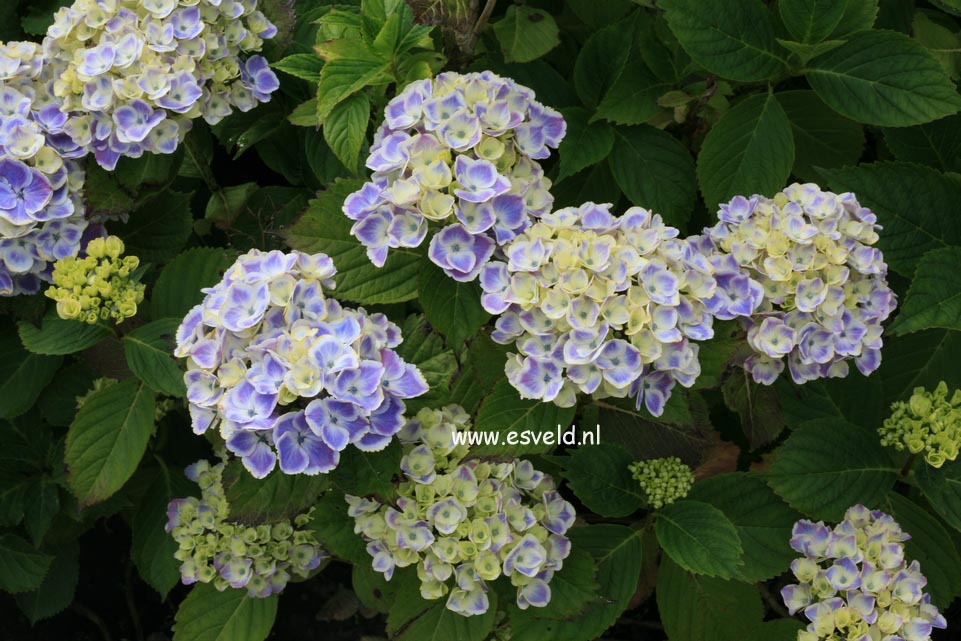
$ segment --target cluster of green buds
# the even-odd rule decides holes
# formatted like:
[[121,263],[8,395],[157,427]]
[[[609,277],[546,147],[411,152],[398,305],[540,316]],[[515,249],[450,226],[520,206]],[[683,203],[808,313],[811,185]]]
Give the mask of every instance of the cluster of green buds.
[[878,430],[883,445],[891,446],[900,451],[906,450],[913,454],[923,453],[927,464],[939,469],[946,461],[953,461],[957,458],[961,444],[961,389],[949,396],[947,384],[942,380],[933,392],[929,392],[922,387],[915,388],[909,400],[893,403],[891,415]]
[[281,592],[293,575],[306,578],[326,556],[308,526],[313,514],[307,513],[271,524],[248,525],[229,521],[229,507],[222,481],[225,461],[213,465],[202,459],[186,469],[186,476],[201,487],[202,498],[189,497],[172,500],[167,509],[168,521],[165,528],[180,546],[174,557],[181,562],[181,581],[187,585],[198,582],[211,583],[221,592],[227,588],[246,588],[249,596],[262,598]]
[[694,483],[694,474],[690,467],[686,465],[677,457],[650,459],[633,463],[629,466],[633,478],[637,480],[646,497],[649,506],[653,509],[657,509],[683,498],[687,495]]
[[397,434],[405,448],[400,467],[406,479],[397,486],[397,498],[392,506],[373,499],[347,495],[349,513],[355,520],[355,531],[365,537],[373,568],[390,580],[395,568],[415,565],[421,583],[420,594],[426,599],[437,599],[449,594],[445,607],[466,617],[486,612],[489,607],[487,582],[506,576],[517,589],[517,605],[521,608],[546,606],[551,597],[550,581],[570,552],[570,541],[564,535],[575,519],[574,508],[557,493],[552,478],[534,469],[529,461],[493,462],[465,459],[468,449],[464,432],[470,429],[468,414],[460,406],[452,405],[440,410],[424,409]]
[[85,248],[86,256],[63,258],[55,262],[52,277],[53,284],[45,292],[46,296],[57,302],[57,314],[64,319],[72,319],[94,324],[101,320],[114,319],[117,324],[137,314],[137,305],[143,301],[145,286],[134,279],[133,274],[140,264],[137,256],[123,256],[124,244],[117,236],[92,239]]

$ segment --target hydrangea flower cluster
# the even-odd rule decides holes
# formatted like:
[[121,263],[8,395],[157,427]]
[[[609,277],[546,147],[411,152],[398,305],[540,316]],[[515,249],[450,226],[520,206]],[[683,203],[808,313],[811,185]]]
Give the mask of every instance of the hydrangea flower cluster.
[[886,641],[928,641],[933,628],[946,629],[946,622],[923,589],[927,582],[917,561],[907,563],[903,542],[911,538],[889,515],[858,505],[847,510],[843,521],[832,529],[821,522],[799,521],[794,525],[791,547],[804,556],[792,562],[791,569],[799,583],[785,586],[780,593],[791,614],[802,611],[810,623],[806,630],[798,632],[798,641],[861,641],[868,639]]
[[355,531],[368,541],[367,549],[373,558],[373,568],[390,580],[395,568],[416,565],[423,598],[436,599],[448,595],[446,607],[467,617],[488,611],[487,583],[505,575],[517,589],[517,605],[522,609],[545,606],[551,598],[550,581],[570,552],[570,542],[564,535],[575,519],[574,508],[557,493],[552,478],[534,469],[530,462],[518,460],[505,463],[464,460],[469,448],[454,441],[456,434],[470,429],[469,417],[460,406],[449,406],[439,410],[423,409],[397,435],[405,445],[401,468],[406,479],[397,488],[398,497],[392,506],[371,499],[347,495],[350,516],[356,519]]
[[633,462],[629,467],[634,479],[638,481],[649,505],[653,509],[661,508],[687,496],[694,483],[695,479],[693,471],[677,457],[667,457]]
[[327,556],[307,526],[311,519],[311,514],[304,514],[272,524],[246,525],[229,521],[229,505],[225,495],[222,480],[225,462],[214,465],[202,460],[186,468],[188,479],[199,484],[202,492],[201,498],[190,497],[172,500],[167,509],[168,520],[165,529],[180,546],[174,557],[181,562],[180,570],[183,584],[212,583],[220,591],[230,588],[246,588],[249,596],[264,598],[282,591],[292,576],[306,578]]
[[947,384],[942,380],[933,392],[928,392],[922,387],[916,387],[908,402],[897,402],[892,405],[892,414],[878,430],[883,445],[891,446],[900,451],[906,450],[913,454],[924,453],[925,462],[938,469],[947,461],[953,461],[957,459],[961,445],[961,390],[957,390],[949,397]]
[[40,291],[41,281],[49,279],[49,263],[78,253],[87,224],[84,218],[84,202],[80,192],[84,182],[84,171],[76,159],[82,155],[62,132],[65,117],[48,89],[55,72],[45,63],[39,45],[27,42],[0,43],[0,295],[7,296]]
[[60,318],[80,320],[95,325],[98,321],[113,319],[116,324],[136,315],[138,305],[143,301],[145,286],[133,279],[133,274],[139,265],[139,259],[135,256],[121,256],[124,252],[124,243],[116,235],[103,238],[95,238],[85,246],[86,257],[69,257],[60,259],[55,263],[52,275],[53,284],[45,290],[45,295],[57,302],[56,308]]
[[690,387],[700,372],[697,341],[712,338],[714,316],[728,318],[750,314],[761,300],[760,288],[738,271],[724,272],[723,257],[702,252],[700,246],[678,237],[678,229],[666,226],[660,216],[636,206],[616,219],[609,211],[611,205],[588,203],[576,208],[566,208],[545,215],[504,247],[505,261],[491,262],[481,270],[482,304],[491,313],[500,315],[491,338],[502,344],[514,344],[519,353],[510,355],[506,370],[509,380],[522,396],[568,406],[574,405],[578,391],[600,397],[634,397],[654,415],[660,415],[675,383]]
[[429,258],[457,281],[473,281],[495,250],[528,227],[532,218],[548,212],[554,200],[549,191],[551,184],[537,161],[548,157],[552,148],[557,148],[567,129],[560,113],[535,101],[533,92],[509,79],[486,72],[465,74],[450,72],[410,84],[386,106],[384,123],[375,136],[366,165],[373,172],[371,181],[346,199],[343,211],[354,223],[351,231],[367,248],[368,256],[375,265],[383,266],[390,248],[418,247],[424,240],[432,223],[444,226],[430,239]]
[[189,311],[177,332],[175,355],[188,359],[185,379],[194,432],[200,434],[216,424],[229,450],[240,457],[253,476],[263,478],[278,464],[283,473],[326,474],[337,466],[341,451],[350,444],[368,452],[384,448],[404,423],[405,400],[422,394],[428,389],[420,370],[401,359],[393,349],[402,342],[401,332],[383,314],[345,308],[324,294],[334,288],[336,269],[327,255],[254,250],[239,257],[216,286],[202,290],[206,299]]
[[43,43],[44,57],[59,68],[51,92],[61,103],[61,128],[77,146],[92,151],[99,164],[111,170],[121,156],[138,157],[144,152],[172,154],[190,127],[192,118],[202,117],[213,125],[236,109],[246,111],[267,100],[280,84],[262,55],[244,56],[261,48],[264,40],[273,37],[278,31],[257,8],[257,0],[76,0],[72,6],[59,9]]
[[813,184],[794,184],[772,198],[739,196],[720,206],[718,223],[704,232],[723,252],[731,255],[744,272],[763,287],[764,299],[756,314],[747,322],[748,342],[755,353],[744,364],[757,383],[771,384],[783,370],[785,357],[793,380],[799,384],[817,378],[846,376],[850,359],[865,376],[880,367],[882,323],[896,307],[896,297],[886,283],[887,268],[880,250],[873,247],[878,238],[875,214],[859,204],[853,193],[833,194]]

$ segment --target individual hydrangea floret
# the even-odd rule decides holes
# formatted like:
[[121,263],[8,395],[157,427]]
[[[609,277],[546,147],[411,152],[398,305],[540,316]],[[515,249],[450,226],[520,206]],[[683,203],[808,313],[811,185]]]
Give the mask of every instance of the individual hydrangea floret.
[[695,479],[693,471],[677,457],[668,457],[638,461],[631,464],[629,468],[634,479],[638,481],[649,505],[653,509],[658,509],[686,497],[694,483]]
[[492,338],[501,344],[513,344],[518,353],[510,355],[506,368],[508,378],[522,396],[571,407],[579,391],[597,397],[634,397],[654,415],[660,415],[676,383],[689,388],[700,373],[697,342],[711,338],[716,314],[730,318],[751,313],[761,298],[759,289],[750,287],[750,279],[737,271],[715,275],[722,257],[700,251],[698,247],[679,237],[678,229],[666,226],[660,216],[635,206],[616,219],[609,211],[611,205],[585,204],[577,208],[566,208],[547,214],[504,247],[505,260],[493,261],[481,270],[482,304],[487,311],[499,315]]
[[933,392],[929,392],[922,387],[916,387],[908,401],[895,402],[892,406],[892,413],[879,430],[882,445],[891,446],[900,451],[906,450],[913,454],[923,453],[926,462],[937,469],[947,461],[956,461],[961,445],[961,390],[957,390],[949,396],[947,384],[942,380]]
[[44,56],[58,69],[51,91],[62,102],[63,130],[76,145],[93,151],[99,164],[111,170],[121,156],[138,157],[145,152],[168,154],[175,150],[191,126],[191,120],[201,116],[212,125],[231,113],[234,107],[246,112],[265,101],[280,85],[263,56],[246,54],[260,50],[264,40],[276,36],[277,30],[257,8],[257,0],[78,0],[58,11],[43,43]]
[[917,561],[907,562],[903,542],[911,538],[890,515],[858,505],[847,510],[843,521],[832,528],[823,523],[800,520],[794,526],[790,546],[804,556],[792,562],[791,569],[798,582],[784,587],[780,593],[791,615],[801,611],[809,622],[806,630],[798,631],[798,641],[928,641],[933,628],[946,629],[946,621],[924,591],[927,582]]
[[428,387],[418,368],[405,362],[394,350],[402,341],[401,331],[382,314],[346,308],[325,294],[334,288],[336,269],[327,255],[253,250],[239,257],[216,286],[204,290],[205,300],[190,310],[177,331],[175,356],[188,359],[185,379],[194,432],[200,434],[217,425],[229,451],[241,457],[246,467],[257,479],[266,476],[278,462],[283,473],[327,473],[338,465],[341,451],[351,444],[365,451],[381,450],[404,424],[405,400],[425,393]]
[[446,608],[466,616],[480,614],[489,610],[488,583],[506,575],[517,589],[516,598],[519,609],[546,606],[551,597],[550,581],[570,552],[570,541],[564,536],[576,517],[572,506],[557,493],[552,478],[534,469],[528,461],[494,462],[466,459],[468,445],[456,444],[455,435],[470,429],[469,416],[461,407],[453,405],[440,410],[424,409],[397,434],[405,446],[400,468],[405,478],[397,487],[397,499],[391,504],[383,504],[373,499],[347,495],[350,516],[356,519],[355,531],[365,537],[374,569],[390,580],[395,569],[415,565],[424,599],[438,599],[447,595]]
[[567,127],[561,114],[535,101],[533,92],[509,79],[486,72],[465,74],[451,72],[409,84],[385,109],[385,122],[376,134],[366,164],[373,172],[371,180],[345,200],[344,213],[355,222],[351,231],[367,248],[368,256],[375,265],[384,266],[390,248],[419,247],[432,228],[441,228],[430,238],[429,258],[457,281],[472,281],[499,245],[504,244],[528,227],[532,218],[548,212],[553,201],[549,182],[537,160],[547,158],[563,137]]
[[44,291],[45,295],[56,301],[57,313],[61,318],[79,320],[91,324],[112,319],[117,324],[136,315],[139,304],[143,301],[145,286],[134,279],[139,263],[137,256],[122,256],[125,248],[122,240],[115,236],[104,238],[95,238],[85,246],[85,257],[69,257],[58,260],[55,264],[52,275],[53,284]]
[[896,297],[886,283],[887,268],[880,250],[871,246],[878,241],[876,215],[859,204],[853,193],[833,194],[813,184],[794,184],[772,198],[738,196],[720,207],[718,224],[705,230],[707,237],[734,260],[764,291],[763,303],[747,323],[747,340],[755,353],[743,364],[757,383],[771,384],[783,370],[785,358],[793,380],[798,384],[818,378],[846,376],[851,359],[865,376],[880,367],[882,323],[896,307]]
[[249,596],[263,598],[281,592],[293,576],[305,578],[328,556],[319,545],[308,525],[313,515],[306,513],[274,523],[247,525],[230,520],[230,511],[223,487],[224,461],[214,465],[202,460],[186,468],[186,476],[201,487],[201,497],[176,498],[168,505],[166,530],[180,546],[174,557],[181,562],[180,571],[183,584],[211,583],[220,591],[230,588],[246,588]]

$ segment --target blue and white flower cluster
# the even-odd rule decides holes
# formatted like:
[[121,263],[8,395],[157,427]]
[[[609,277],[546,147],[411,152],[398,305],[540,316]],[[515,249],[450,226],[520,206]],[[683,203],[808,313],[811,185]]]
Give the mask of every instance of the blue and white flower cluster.
[[890,515],[858,505],[847,510],[843,521],[832,529],[822,522],[800,521],[794,526],[791,547],[805,556],[792,562],[791,569],[799,583],[783,587],[781,594],[791,614],[802,611],[809,622],[807,629],[798,633],[798,641],[929,641],[933,628],[946,629],[946,621],[923,591],[927,582],[917,561],[907,562],[903,542],[911,538]]
[[532,218],[551,211],[550,182],[536,160],[547,158],[563,137],[567,126],[561,114],[535,101],[532,90],[487,71],[464,75],[450,72],[409,84],[386,108],[385,121],[375,137],[366,166],[374,172],[370,181],[345,200],[344,213],[355,222],[351,231],[366,247],[372,263],[383,267],[390,248],[419,247],[434,224],[444,226],[430,238],[429,258],[457,281],[473,281],[498,247],[529,227]]
[[758,383],[771,384],[783,370],[785,357],[792,379],[799,384],[817,378],[846,376],[851,359],[865,376],[880,367],[883,322],[896,307],[896,297],[886,283],[887,268],[880,250],[871,246],[878,240],[876,215],[859,204],[853,193],[833,194],[813,184],[794,184],[772,198],[739,196],[720,207],[718,224],[704,231],[722,252],[731,255],[743,271],[764,289],[763,304],[747,323],[749,344],[755,352],[744,364]]
[[550,581],[570,552],[570,540],[564,535],[575,520],[574,508],[557,493],[552,478],[534,469],[530,462],[518,460],[497,463],[466,459],[468,445],[455,442],[456,434],[470,429],[469,416],[461,407],[454,405],[438,410],[424,409],[397,434],[405,445],[401,466],[405,479],[397,488],[398,497],[391,506],[373,499],[347,495],[350,515],[356,519],[355,531],[368,541],[367,549],[373,558],[373,568],[390,580],[396,568],[416,565],[424,599],[438,599],[448,594],[446,608],[466,616],[484,613],[489,609],[488,583],[505,575],[515,588],[518,608],[545,607],[551,598]]
[[577,208],[566,208],[546,215],[504,247],[505,261],[490,262],[481,272],[482,304],[491,313],[500,314],[492,338],[501,344],[514,344],[519,353],[511,355],[506,367],[508,378],[522,396],[572,407],[578,392],[604,397],[634,397],[653,414],[659,416],[676,383],[689,388],[700,373],[697,342],[712,338],[714,317],[730,318],[750,315],[760,302],[762,291],[720,255],[703,252],[698,243],[678,238],[678,229],[666,226],[660,216],[635,206],[617,218],[609,212],[611,205],[585,204]]
[[334,288],[335,266],[325,254],[262,252],[255,249],[239,257],[216,286],[203,290],[207,297],[187,314],[177,332],[175,356],[188,358],[185,379],[194,431],[199,434],[217,425],[229,451],[239,456],[253,476],[263,478],[278,464],[283,473],[327,473],[338,465],[341,450],[352,444],[365,452],[383,449],[404,423],[405,400],[422,394],[428,389],[420,370],[401,359],[393,349],[402,342],[401,332],[383,314],[345,308],[324,293]]

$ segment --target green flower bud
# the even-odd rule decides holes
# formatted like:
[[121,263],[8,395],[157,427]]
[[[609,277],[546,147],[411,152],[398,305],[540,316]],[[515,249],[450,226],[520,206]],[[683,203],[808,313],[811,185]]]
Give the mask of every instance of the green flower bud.
[[651,508],[658,509],[685,497],[694,483],[693,471],[677,457],[669,457],[635,462],[629,466],[633,476],[638,482],[646,496]]

